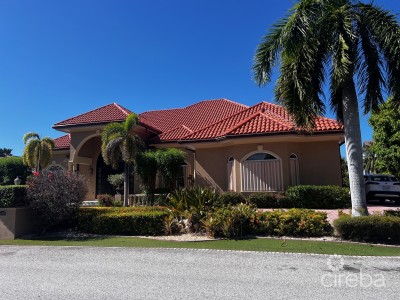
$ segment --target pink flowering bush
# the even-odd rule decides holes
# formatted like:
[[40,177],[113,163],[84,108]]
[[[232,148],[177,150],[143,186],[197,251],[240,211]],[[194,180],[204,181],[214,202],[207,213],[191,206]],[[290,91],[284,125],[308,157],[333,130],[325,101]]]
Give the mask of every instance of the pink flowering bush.
[[63,171],[43,171],[29,178],[28,183],[27,195],[30,201],[30,205],[37,215],[39,224],[44,231],[53,226],[61,226],[69,224],[77,217],[79,208],[87,193],[87,187],[86,180],[81,176],[76,174]]

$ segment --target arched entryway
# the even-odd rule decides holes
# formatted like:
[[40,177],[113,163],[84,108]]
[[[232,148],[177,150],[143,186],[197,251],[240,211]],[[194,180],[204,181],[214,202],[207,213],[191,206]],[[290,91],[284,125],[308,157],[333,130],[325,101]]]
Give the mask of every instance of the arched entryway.
[[[106,165],[101,154],[98,157],[96,165],[96,195],[104,194],[108,194],[113,195],[116,193],[115,189],[108,181],[108,176],[112,174],[117,174],[124,173],[124,164],[122,161],[117,169],[113,169],[110,165]],[[129,193],[132,194],[134,193],[134,179],[133,172],[131,171],[130,180],[130,189]],[[131,166],[131,170],[134,169]]]

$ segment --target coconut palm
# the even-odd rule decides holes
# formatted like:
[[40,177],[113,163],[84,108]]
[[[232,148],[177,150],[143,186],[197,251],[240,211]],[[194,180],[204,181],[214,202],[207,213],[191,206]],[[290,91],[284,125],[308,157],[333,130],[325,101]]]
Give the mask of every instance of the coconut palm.
[[22,157],[23,159],[23,163],[38,172],[44,168],[49,165],[52,155],[52,151],[55,146],[54,140],[49,137],[40,138],[39,134],[33,132],[29,132],[24,135],[23,140],[25,146]]
[[315,118],[325,112],[325,104],[321,99],[324,95],[323,88],[326,78],[330,77],[330,106],[336,114],[339,121],[343,121],[350,183],[353,216],[368,215],[366,203],[363,173],[363,165],[357,88],[363,96],[362,101],[364,112],[378,109],[378,105],[383,102],[382,89],[386,87],[388,93],[398,97],[400,93],[400,27],[394,15],[374,5],[350,0],[300,0],[294,6],[287,17],[276,23],[258,46],[255,56],[253,68],[255,80],[260,86],[270,82],[273,68],[279,61],[280,65],[280,76],[275,87],[275,96],[287,109],[299,126],[311,130],[315,124]]
[[136,114],[133,113],[128,115],[124,123],[119,123],[115,122],[107,125],[102,133],[102,154],[104,161],[107,165],[111,165],[116,170],[121,160],[125,162],[125,168],[124,172],[125,176],[124,181],[124,206],[128,206],[129,184],[130,167],[133,163],[137,154],[144,148],[141,139],[131,130],[138,124],[139,120]]

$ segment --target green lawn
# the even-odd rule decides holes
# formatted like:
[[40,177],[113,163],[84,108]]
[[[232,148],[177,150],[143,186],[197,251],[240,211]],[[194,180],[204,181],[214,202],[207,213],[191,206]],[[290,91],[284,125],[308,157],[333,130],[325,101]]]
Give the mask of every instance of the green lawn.
[[100,238],[90,238],[70,239],[66,238],[38,239],[26,240],[28,239],[6,240],[0,240],[0,245],[24,245],[47,246],[80,246],[103,247],[118,247],[163,248],[181,248],[204,249],[238,250],[245,251],[259,251],[280,252],[303,253],[336,254],[344,255],[377,256],[400,256],[400,247],[389,247],[373,245],[317,241],[291,240],[257,238],[253,239],[233,240],[222,240],[199,242],[183,242],[163,241],[143,238],[119,237],[102,237]]

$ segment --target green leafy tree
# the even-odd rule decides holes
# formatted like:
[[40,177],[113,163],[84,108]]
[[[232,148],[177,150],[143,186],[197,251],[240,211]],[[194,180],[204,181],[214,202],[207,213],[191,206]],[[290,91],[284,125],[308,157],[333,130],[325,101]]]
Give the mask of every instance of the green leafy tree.
[[12,155],[12,149],[6,148],[0,148],[0,158],[3,157],[13,156]]
[[25,184],[27,178],[31,173],[30,168],[23,164],[23,160],[22,157],[11,156],[7,157],[0,158],[0,185],[10,185],[14,184],[14,180],[18,176],[21,180],[21,184]]
[[169,148],[165,149],[161,149],[156,152],[156,158],[159,170],[163,178],[165,184],[172,192],[177,186],[177,182],[180,175],[182,171],[182,167],[185,163],[186,156],[184,152],[178,149],[174,148]]
[[138,116],[133,113],[126,117],[125,123],[119,123],[115,122],[107,125],[102,133],[102,154],[104,161],[107,165],[111,165],[116,170],[121,160],[125,163],[125,167],[124,172],[125,176],[124,185],[124,206],[128,206],[129,186],[129,180],[130,168],[134,161],[137,154],[141,152],[143,148],[143,143],[140,138],[133,131],[133,129],[139,122]]
[[398,105],[394,98],[390,98],[387,102],[380,105],[380,111],[372,113],[369,122],[373,129],[373,141],[371,149],[376,158],[375,163],[375,171],[381,173],[389,173],[395,175],[396,177],[400,177],[400,113]]
[[348,172],[347,163],[345,159],[346,158],[341,157],[340,161],[341,165],[342,184],[343,187],[349,187],[349,176]]
[[377,156],[373,146],[373,142],[365,142],[363,146],[363,157],[364,171],[367,173],[372,174],[376,174],[377,172],[377,167],[376,169],[377,161]]
[[137,155],[136,160],[136,172],[141,178],[143,187],[150,201],[151,205],[155,204],[154,203],[154,197],[156,181],[157,172],[159,167],[157,161],[156,157],[157,153],[156,151],[161,151],[159,150],[154,151],[152,150],[148,150],[144,152]]
[[260,85],[264,85],[271,81],[272,70],[276,64],[280,62],[280,75],[275,88],[276,99],[282,103],[300,127],[311,130],[315,125],[316,116],[323,115],[327,107],[322,99],[324,95],[323,88],[326,78],[330,77],[330,94],[329,105],[336,113],[338,120],[343,121],[346,146],[352,203],[352,216],[368,215],[363,174],[362,144],[359,117],[359,106],[356,86],[363,96],[364,112],[375,111],[383,100],[381,87],[386,87],[390,95],[400,96],[400,28],[395,15],[372,4],[365,4],[359,1],[343,0],[298,0],[288,16],[275,24],[257,48],[253,68],[255,81]]
[[32,132],[30,132],[24,135],[23,140],[25,146],[22,157],[24,164],[30,167],[39,172],[44,168],[48,166],[51,160],[52,156],[52,151],[55,146],[54,140],[49,137],[40,138],[39,134]]

